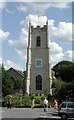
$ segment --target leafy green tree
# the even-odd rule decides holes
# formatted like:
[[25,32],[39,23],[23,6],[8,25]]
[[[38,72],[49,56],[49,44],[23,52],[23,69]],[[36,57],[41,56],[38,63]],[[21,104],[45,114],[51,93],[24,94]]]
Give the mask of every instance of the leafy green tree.
[[58,95],[57,93],[58,98],[60,98],[62,100],[66,99],[67,94],[66,91],[67,93],[66,89],[66,85],[67,87],[66,83],[63,83],[61,87],[58,91]]
[[62,80],[58,79],[55,79],[57,80],[53,81],[52,86],[52,90],[53,88],[54,95],[58,95],[58,91],[62,88],[63,84],[65,84]]
[[56,79],[57,78],[62,78],[60,79],[68,83],[74,80],[74,63],[67,61],[62,61],[60,62],[56,65],[53,67],[53,69],[55,72]]
[[74,97],[74,81],[73,81],[69,83],[67,83],[58,79],[57,78],[55,82],[53,82],[53,84],[52,88],[54,88],[54,93],[55,97],[56,97],[61,100],[67,99],[66,98],[66,97],[70,98],[68,97]]
[[70,98],[68,97],[74,97],[74,84],[70,83],[69,84],[65,83],[66,84],[63,84],[61,88],[58,92],[58,97],[59,95],[60,99],[66,99],[66,97]]
[[21,77],[17,77],[17,78],[14,82],[13,90],[14,88],[14,90],[23,88],[23,79],[22,81]]
[[2,92],[3,96],[5,96],[12,93],[13,91],[12,86],[12,82],[11,78],[5,69],[3,63],[2,66]]

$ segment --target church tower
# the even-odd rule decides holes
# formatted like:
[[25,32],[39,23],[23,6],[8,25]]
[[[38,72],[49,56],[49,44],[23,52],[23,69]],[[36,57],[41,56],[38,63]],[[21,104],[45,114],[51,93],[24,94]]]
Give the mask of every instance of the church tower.
[[38,25],[37,27],[33,27],[31,24],[31,22],[29,22],[29,26],[28,39],[27,56],[27,60],[26,69],[27,73],[26,84],[26,90],[27,94],[34,94],[38,95],[45,94],[43,93],[47,90],[49,93],[50,89],[50,71],[49,66],[50,68],[49,61],[49,52],[48,37],[48,22],[47,20],[46,25],[42,26],[42,27]]

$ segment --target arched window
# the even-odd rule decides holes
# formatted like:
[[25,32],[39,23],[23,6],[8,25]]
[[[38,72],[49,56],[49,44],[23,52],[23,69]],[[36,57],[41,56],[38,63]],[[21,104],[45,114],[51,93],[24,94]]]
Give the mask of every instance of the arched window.
[[36,90],[42,90],[42,78],[39,74],[37,77],[36,75]]
[[36,46],[41,46],[41,40],[40,36],[37,36],[36,42]]

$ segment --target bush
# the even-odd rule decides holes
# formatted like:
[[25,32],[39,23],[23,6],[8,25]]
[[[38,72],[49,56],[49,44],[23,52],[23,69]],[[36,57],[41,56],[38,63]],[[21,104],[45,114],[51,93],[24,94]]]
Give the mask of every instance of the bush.
[[48,105],[49,103],[49,108],[51,104],[51,107],[54,107],[54,102],[51,100],[49,100]]
[[41,99],[40,98],[36,98],[35,101],[36,104],[40,104],[41,103]]
[[23,99],[22,103],[24,107],[30,107],[31,105],[31,100],[29,96],[27,96]]
[[6,105],[6,101],[2,101],[2,107],[5,107]]
[[41,96],[41,101],[43,102],[45,98],[45,96]]
[[14,100],[14,102],[12,104],[13,107],[20,107],[21,105],[19,98],[18,100]]
[[[32,98],[35,99],[35,107],[39,108],[43,107],[43,101],[45,97],[43,96],[22,96],[22,99],[21,96],[13,96],[12,103],[12,107],[31,107],[32,103]],[[6,104],[6,99],[4,98],[2,103],[2,107],[3,105],[5,108]],[[49,105],[53,106],[53,101],[51,100],[49,100]]]
[[31,101],[32,100],[33,100],[35,96],[32,94],[30,96]]

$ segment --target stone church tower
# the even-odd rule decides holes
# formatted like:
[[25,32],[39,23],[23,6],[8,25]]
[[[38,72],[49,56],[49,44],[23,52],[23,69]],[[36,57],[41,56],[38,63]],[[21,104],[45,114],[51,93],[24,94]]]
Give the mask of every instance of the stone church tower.
[[32,94],[30,93],[38,95],[44,94],[44,93],[46,89],[49,93],[50,89],[50,70],[49,66],[50,68],[49,61],[49,52],[48,37],[48,21],[45,23],[47,24],[42,27],[38,25],[37,27],[33,27],[30,22],[29,25],[28,40],[27,55],[27,60],[26,69],[27,73],[26,84],[26,91],[28,94]]

